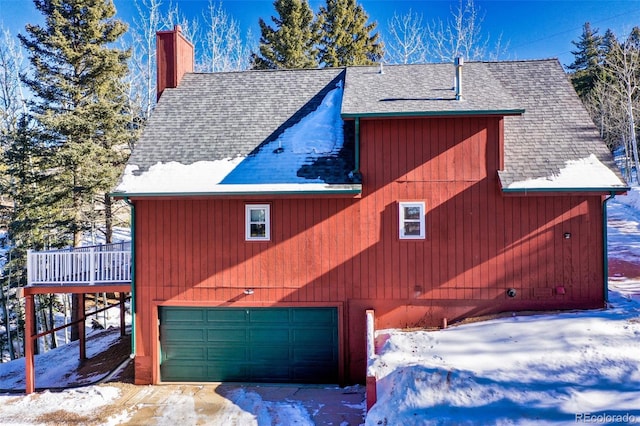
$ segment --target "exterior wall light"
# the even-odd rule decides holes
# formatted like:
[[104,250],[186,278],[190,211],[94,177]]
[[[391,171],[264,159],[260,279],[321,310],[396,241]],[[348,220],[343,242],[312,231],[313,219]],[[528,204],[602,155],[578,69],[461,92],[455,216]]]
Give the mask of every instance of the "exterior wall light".
[[246,289],[242,292],[246,295],[250,295],[254,294],[254,290],[250,288],[248,289]]
[[509,288],[506,293],[508,297],[513,298],[517,295],[517,293],[516,289],[512,288]]

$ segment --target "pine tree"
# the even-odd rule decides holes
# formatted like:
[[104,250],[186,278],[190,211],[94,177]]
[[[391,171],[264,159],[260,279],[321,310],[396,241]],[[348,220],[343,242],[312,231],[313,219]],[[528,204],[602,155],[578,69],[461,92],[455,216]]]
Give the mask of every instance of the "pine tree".
[[611,52],[618,43],[617,38],[611,29],[607,29],[602,39],[601,48],[603,57],[606,61],[606,56]]
[[356,4],[356,0],[326,0],[326,6],[320,8],[318,16],[318,26],[321,38],[319,51],[318,62],[324,66],[331,67],[359,65],[370,65],[379,61],[383,55],[383,45],[378,39],[378,33],[372,33],[378,24],[374,23],[367,23],[368,16],[361,5]]
[[272,28],[261,17],[259,21],[261,32],[259,47],[259,53],[252,53],[251,61],[253,69],[281,69],[314,68],[318,66],[316,59],[317,53],[316,49],[317,37],[314,31],[314,15],[308,4],[307,0],[275,0],[274,5],[279,17],[273,16],[271,18],[276,27]]
[[598,29],[592,29],[590,23],[586,22],[583,27],[583,31],[578,41],[572,41],[572,43],[577,49],[571,52],[574,56],[574,62],[566,67],[571,71],[571,81],[578,94],[582,99],[586,98],[595,86],[602,68],[604,57],[603,37],[598,35]]
[[6,261],[3,266],[3,274],[7,279],[10,287],[26,285],[26,254],[28,249],[40,250],[50,247],[60,247],[69,244],[69,233],[59,226],[65,221],[59,201],[65,195],[51,184],[55,174],[49,172],[51,166],[47,143],[40,136],[40,130],[35,128],[36,124],[30,116],[26,114],[20,117],[14,131],[5,136],[8,142],[8,148],[3,154],[3,163],[7,168],[8,180],[2,182],[2,192],[7,194],[13,202],[13,208],[10,214],[8,233],[9,248]]
[[[112,0],[34,0],[35,6],[44,16],[44,26],[27,24],[26,35],[18,35],[29,56],[33,73],[23,76],[23,81],[35,96],[29,108],[35,121],[32,140],[26,146],[38,148],[31,161],[36,182],[34,186],[37,199],[16,199],[16,209],[12,223],[14,238],[29,241],[29,246],[37,248],[39,244],[56,247],[71,241],[74,246],[80,246],[84,231],[95,228],[94,220],[97,213],[103,216],[103,223],[110,224],[111,206],[106,200],[126,160],[132,136],[126,91],[123,82],[126,75],[129,52],[111,47],[126,32],[126,25],[114,18],[116,11]],[[36,235],[32,222],[37,217],[46,224],[47,235]],[[71,331],[71,339],[76,340],[79,336],[77,324]],[[77,306],[79,301],[75,294],[72,302]],[[109,242],[110,229],[105,233]]]
[[129,130],[126,92],[122,82],[127,73],[128,52],[111,47],[126,30],[126,26],[114,17],[116,10],[111,0],[34,0],[36,7],[45,17],[44,26],[28,24],[26,28],[27,35],[18,35],[28,52],[33,72],[31,76],[24,76],[23,80],[35,95],[31,110],[37,122],[37,138],[46,149],[47,170],[40,170],[48,177],[43,183],[49,192],[60,195],[51,209],[59,208],[59,212],[52,212],[59,227],[64,228],[75,246],[80,245],[82,233],[91,227],[91,218],[94,214],[96,202],[104,200],[104,194],[111,189],[128,155],[127,150],[132,134]]

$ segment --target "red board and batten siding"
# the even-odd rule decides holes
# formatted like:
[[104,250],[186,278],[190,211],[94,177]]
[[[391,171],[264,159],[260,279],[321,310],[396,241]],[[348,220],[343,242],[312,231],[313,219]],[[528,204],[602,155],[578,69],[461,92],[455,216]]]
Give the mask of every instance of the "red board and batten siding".
[[[137,221],[136,226],[138,318],[147,318],[139,324],[136,383],[157,382],[157,305],[227,306],[338,306],[341,314],[341,365],[345,382],[363,381],[365,370],[364,310],[374,308],[378,327],[432,326],[468,316],[520,309],[587,308],[603,306],[601,196],[551,196],[503,197],[497,179],[500,156],[501,119],[489,117],[471,118],[427,118],[360,121],[360,146],[363,189],[362,198],[264,198],[257,201],[271,204],[271,242],[245,242],[244,236],[245,199],[135,199]],[[398,201],[426,201],[426,240],[398,240]],[[506,297],[508,287],[518,290],[515,298]],[[555,291],[559,285],[566,289],[564,296]],[[249,295],[242,293],[249,288],[255,291]]]

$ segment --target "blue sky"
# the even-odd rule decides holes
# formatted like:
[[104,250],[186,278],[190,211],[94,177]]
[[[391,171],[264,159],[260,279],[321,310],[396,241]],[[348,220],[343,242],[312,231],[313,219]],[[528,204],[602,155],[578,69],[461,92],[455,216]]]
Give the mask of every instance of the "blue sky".
[[[476,5],[484,14],[483,30],[494,40],[502,33],[502,40],[510,42],[506,59],[529,59],[557,57],[565,66],[574,60],[570,52],[574,47],[570,42],[580,37],[582,25],[588,21],[602,33],[608,28],[612,29],[619,38],[625,37],[635,25],[640,26],[640,0],[602,0],[588,1],[566,0],[476,0]],[[404,1],[389,0],[359,0],[372,20],[376,20],[383,35],[389,19],[394,12],[405,13],[410,9],[423,14],[425,21],[449,19],[452,8],[457,7],[458,1],[439,0]],[[272,0],[223,0],[223,6],[240,24],[244,33],[250,27],[255,36],[259,36],[258,18],[262,17],[269,22],[274,11]],[[0,20],[14,33],[22,31],[26,22],[37,22],[39,16],[31,0],[0,0]],[[207,6],[209,0],[164,0],[166,7],[172,1],[187,15],[200,16]],[[133,11],[132,0],[115,0],[119,16],[124,20],[129,20]],[[325,0],[309,0],[312,8],[316,10]]]

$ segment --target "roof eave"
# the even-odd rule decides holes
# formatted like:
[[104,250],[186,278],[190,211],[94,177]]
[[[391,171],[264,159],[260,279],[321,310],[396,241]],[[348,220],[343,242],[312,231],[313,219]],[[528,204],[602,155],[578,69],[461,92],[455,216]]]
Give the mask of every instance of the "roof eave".
[[619,187],[553,187],[531,188],[501,188],[502,192],[506,194],[516,195],[539,194],[562,193],[589,193],[606,195],[611,193],[618,195],[623,194],[629,191],[631,187]]
[[239,189],[211,191],[203,191],[191,192],[187,191],[175,192],[110,192],[110,196],[117,199],[132,198],[160,198],[193,197],[211,197],[244,196],[300,196],[315,195],[356,196],[362,193],[362,184],[347,184],[343,185],[326,186],[320,189],[302,187],[299,189],[280,189],[276,188],[270,189],[257,189],[253,187],[245,189]]
[[502,110],[456,110],[434,111],[414,111],[392,112],[381,112],[341,113],[341,117],[344,119],[355,118],[384,118],[407,117],[437,117],[460,116],[511,116],[524,114],[525,110],[523,109],[506,109]]

